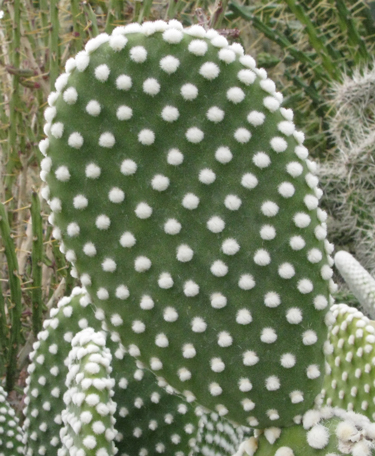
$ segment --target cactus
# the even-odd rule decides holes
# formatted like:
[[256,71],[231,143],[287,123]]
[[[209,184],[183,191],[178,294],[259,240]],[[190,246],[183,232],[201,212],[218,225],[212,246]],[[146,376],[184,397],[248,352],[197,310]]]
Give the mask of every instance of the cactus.
[[371,321],[357,309],[349,307],[344,304],[332,306],[332,311],[335,319],[329,332],[329,340],[332,345],[332,351],[327,357],[328,366],[323,386],[322,397],[322,403],[335,407],[338,407],[360,413],[375,421],[374,389],[375,373],[374,369],[375,339],[375,322]]
[[374,207],[375,195],[373,187],[373,147],[375,126],[373,118],[374,104],[373,95],[375,83],[375,70],[372,65],[361,64],[355,66],[351,74],[343,76],[342,81],[333,85],[330,98],[330,109],[333,114],[329,122],[329,132],[334,141],[336,150],[329,160],[323,160],[319,167],[319,173],[325,193],[322,203],[332,217],[333,222],[329,224],[330,237],[337,244],[352,252],[358,261],[373,275],[375,274],[375,263],[374,234],[375,212]]
[[19,425],[19,420],[13,409],[7,401],[7,394],[0,384],[0,456],[17,456],[23,453],[24,447],[22,441],[23,435],[21,427]]
[[48,182],[43,194],[51,206],[55,237],[63,241],[62,248],[111,331],[116,331],[129,351],[190,400],[194,398],[204,406],[240,424],[261,427],[289,425],[311,406],[321,387],[324,364],[323,348],[327,332],[325,318],[329,302],[329,288],[333,289],[330,250],[326,238],[325,213],[316,207],[321,195],[301,132],[295,130],[292,111],[280,108],[282,97],[264,71],[256,68],[254,60],[215,31],[196,26],[184,30],[178,21],[119,26],[110,36],[103,34],[88,42],[84,50],[68,61],[65,73],[59,77],[45,113],[47,138],[39,146],[44,155],[41,177]]
[[[32,354],[25,400],[25,440],[28,456],[41,454],[63,456],[82,449],[88,454],[116,454],[112,442],[115,437],[115,445],[121,454],[140,454],[164,452],[168,454],[186,455],[194,449],[198,439],[199,422],[202,411],[176,396],[170,388],[167,392],[151,373],[136,365],[114,334],[110,337],[101,328],[101,322],[95,318],[95,311],[85,290],[76,287],[70,296],[59,301],[58,308],[51,311],[51,317],[44,322],[44,329],[39,335]],[[231,449],[247,430],[239,428],[232,444]],[[102,439],[104,434],[109,441],[107,448],[94,440]],[[98,356],[103,362],[98,373],[96,365]],[[81,344],[90,346],[84,350]]]
[[366,417],[339,409],[326,407],[320,410],[311,410],[305,414],[300,424],[285,429],[271,428],[265,430],[257,439],[253,437],[244,443],[242,447],[236,455],[263,456],[337,456],[345,455],[360,456],[370,456],[374,454],[375,432],[375,424],[370,422]]
[[375,280],[350,253],[344,251],[340,251],[335,254],[335,264],[341,275],[362,306],[364,312],[372,318],[375,318]]
[[88,456],[94,456],[99,454],[105,456],[115,455],[117,451],[113,441],[117,434],[114,425],[116,421],[114,417],[116,405],[112,399],[115,382],[110,376],[112,356],[106,345],[105,335],[90,328],[85,328],[74,336],[71,342],[72,347],[66,360],[68,371],[65,382],[67,389],[63,396],[63,400],[66,407],[61,414],[63,425],[60,429],[60,437],[62,444],[58,452],[58,456],[64,456],[79,452]]

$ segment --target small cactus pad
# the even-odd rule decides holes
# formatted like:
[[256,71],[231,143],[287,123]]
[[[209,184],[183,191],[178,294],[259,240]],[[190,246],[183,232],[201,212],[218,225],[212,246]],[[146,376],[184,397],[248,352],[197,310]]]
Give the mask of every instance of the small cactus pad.
[[[139,455],[155,454],[163,450],[167,455],[188,456],[195,447],[197,430],[200,417],[195,411],[194,407],[172,393],[171,388],[167,391],[157,384],[154,375],[138,366],[119,343],[116,334],[108,335],[106,343],[112,357],[110,377],[115,381],[111,387],[112,401],[117,404],[116,411],[113,404],[100,402],[99,412],[104,413],[103,420],[108,418],[104,412],[113,413],[116,421],[114,427],[116,432],[115,445],[120,454]],[[86,329],[96,333],[101,331],[101,324],[94,316],[95,311],[85,290],[77,287],[73,290],[72,295],[61,299],[57,309],[51,310],[51,318],[44,322],[44,330],[38,334],[38,340],[34,345],[34,351],[31,355],[32,362],[28,369],[30,375],[27,380],[25,417],[25,432],[27,443],[27,456],[46,455],[50,456],[57,455],[63,441],[67,442],[68,429],[63,420],[73,424],[73,431],[80,426],[79,421],[74,422],[67,415],[69,407],[63,401],[68,399],[66,379],[71,380],[68,373],[69,353],[72,349],[72,342],[77,334]],[[89,414],[85,413],[81,418],[81,425],[92,424],[98,421],[93,418],[86,424]],[[112,384],[108,379],[103,382],[96,380],[95,385]],[[82,388],[88,385],[88,381],[82,378],[80,382]],[[83,378],[84,371],[75,374]],[[83,406],[91,405],[84,401]]]
[[23,433],[19,425],[19,420],[13,409],[7,401],[7,393],[0,384],[0,456],[18,456],[24,454]]
[[375,420],[375,405],[374,401],[375,393],[375,322],[370,320],[357,309],[342,304],[332,306],[334,321],[329,331],[329,341],[331,345],[331,349],[327,355],[327,368],[323,386],[322,399],[325,404],[357,412],[366,415],[370,420]]
[[351,412],[347,412],[341,409],[327,407],[320,410],[309,410],[304,416],[300,424],[283,429],[273,427],[267,429],[257,438],[252,437],[241,444],[240,449],[234,456],[341,456],[347,455],[356,456],[375,456],[375,423],[371,423],[365,416]]
[[45,113],[47,138],[39,146],[45,154],[41,175],[48,185],[43,192],[51,207],[55,238],[63,239],[63,249],[110,329],[118,332],[122,343],[146,365],[187,397],[239,424],[261,427],[293,424],[293,418],[310,408],[321,387],[324,364],[323,346],[328,332],[324,320],[328,305],[332,272],[325,226],[326,214],[317,207],[321,191],[300,132],[294,128],[292,111],[280,108],[282,97],[263,69],[259,70],[238,44],[231,45],[214,30],[206,31],[198,25],[185,30],[178,21],[159,21],[116,28],[111,36],[103,34],[88,42],[85,49],[67,62],[65,73],[59,77]]
[[251,436],[253,431],[250,428],[242,426],[233,426],[233,424],[224,418],[220,417],[217,413],[211,413],[209,414],[203,414],[199,422],[199,430],[197,438],[197,455],[208,456],[231,456],[236,452],[243,441]]
[[63,445],[58,451],[58,456],[66,456],[74,454],[85,456],[114,456],[117,452],[113,441],[117,433],[114,427],[116,421],[113,416],[116,410],[116,405],[112,399],[115,380],[110,378],[112,357],[110,352],[106,346],[106,339],[104,334],[100,332],[95,332],[93,328],[85,328],[74,336],[71,343],[72,347],[67,359],[68,374],[65,382],[67,389],[63,397],[66,408],[62,412],[61,416],[64,425],[60,430],[60,437]]
[[365,313],[367,313],[371,318],[375,319],[375,280],[366,270],[350,253],[344,251],[340,251],[335,254],[335,265],[337,268],[352,292],[356,297],[362,306]]

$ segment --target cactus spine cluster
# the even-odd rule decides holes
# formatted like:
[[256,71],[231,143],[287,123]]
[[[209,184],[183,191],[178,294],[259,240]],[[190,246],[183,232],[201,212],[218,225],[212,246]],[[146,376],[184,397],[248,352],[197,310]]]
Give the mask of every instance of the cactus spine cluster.
[[42,178],[48,183],[43,192],[51,207],[55,238],[62,239],[62,248],[109,329],[117,334],[128,351],[189,400],[197,402],[234,422],[255,427],[292,425],[313,403],[323,379],[327,315],[332,272],[331,246],[326,240],[325,213],[317,207],[321,192],[301,134],[294,128],[292,112],[279,107],[283,98],[267,75],[239,45],[231,45],[215,31],[196,26],[186,29],[177,21],[133,24],[115,29],[111,36],[103,34],[88,42],[85,50],[68,60],[65,73],[59,77],[45,113],[47,139],[40,144],[43,153]]

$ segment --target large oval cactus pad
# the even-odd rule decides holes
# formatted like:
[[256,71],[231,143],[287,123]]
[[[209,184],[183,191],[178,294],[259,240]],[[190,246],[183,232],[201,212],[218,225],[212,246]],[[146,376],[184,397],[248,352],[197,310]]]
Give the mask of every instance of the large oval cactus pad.
[[257,427],[293,424],[293,418],[309,408],[320,389],[326,328],[324,323],[331,273],[325,248],[324,213],[317,209],[319,191],[301,134],[295,131],[290,110],[279,109],[281,97],[263,70],[257,70],[252,57],[243,55],[239,45],[230,46],[222,36],[198,27],[186,31],[175,21],[168,25],[162,22],[117,28],[110,37],[103,34],[87,44],[86,50],[67,62],[67,73],[60,77],[46,113],[48,138],[40,146],[47,154],[42,173],[50,187],[44,192],[54,213],[55,235],[63,239],[67,258],[74,262],[81,279],[112,330],[116,330],[127,347],[171,385],[203,405],[236,422]]

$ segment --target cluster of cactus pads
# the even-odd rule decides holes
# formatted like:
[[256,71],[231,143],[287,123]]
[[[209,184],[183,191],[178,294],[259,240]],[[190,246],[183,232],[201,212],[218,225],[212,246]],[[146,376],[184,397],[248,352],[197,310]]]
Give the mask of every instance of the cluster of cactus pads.
[[[314,163],[309,160],[303,134],[295,129],[292,111],[280,107],[283,98],[271,80],[239,44],[231,44],[215,31],[196,26],[185,29],[177,20],[128,25],[92,39],[76,57],[68,60],[45,112],[47,138],[41,142],[43,195],[50,205],[54,235],[84,288],[76,290],[53,310],[35,344],[29,368],[24,427],[25,454],[68,456],[146,456],[155,454],[216,456],[221,455],[299,456],[348,454],[370,456],[375,436],[370,398],[373,385],[371,324],[355,314],[343,325],[340,310],[331,311],[333,247],[326,239],[326,213],[317,207],[321,196]],[[359,345],[366,340],[357,370],[345,366],[346,377],[335,369],[347,344]],[[368,375],[368,385],[355,395],[335,385],[339,377],[359,385],[361,375]],[[342,326],[355,332],[347,339],[338,335]],[[333,391],[323,385],[326,369]],[[356,415],[359,400],[362,413],[371,412],[369,417]],[[325,358],[335,357],[330,368],[325,365]],[[348,406],[348,412],[335,408]],[[333,328],[327,340],[328,326]]]

